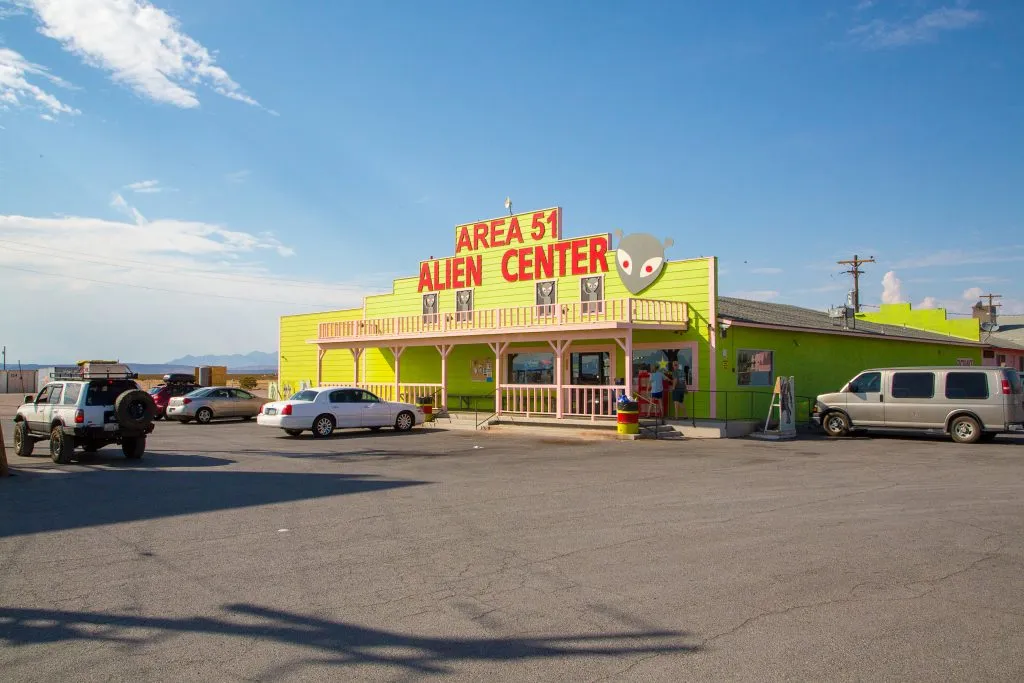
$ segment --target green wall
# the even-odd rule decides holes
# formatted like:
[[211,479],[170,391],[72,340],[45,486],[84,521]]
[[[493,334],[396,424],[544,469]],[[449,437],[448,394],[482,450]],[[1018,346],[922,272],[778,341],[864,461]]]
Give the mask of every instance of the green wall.
[[[724,394],[729,393],[729,417],[744,417],[740,413],[753,410],[753,417],[766,417],[773,387],[750,387],[738,385],[736,367],[738,350],[774,350],[774,376],[794,376],[797,396],[813,398],[820,394],[835,391],[858,373],[867,368],[936,365],[944,366],[957,365],[958,359],[971,359],[975,365],[981,365],[981,348],[977,346],[868,338],[864,337],[743,327],[733,324],[719,343],[718,373],[719,411],[724,416]],[[748,394],[763,394],[754,398]]]
[[857,318],[870,322],[900,326],[976,341],[980,339],[979,321],[973,318],[949,319],[945,309],[929,309],[913,310],[910,303],[901,303],[897,304],[882,304],[879,311],[858,313]]

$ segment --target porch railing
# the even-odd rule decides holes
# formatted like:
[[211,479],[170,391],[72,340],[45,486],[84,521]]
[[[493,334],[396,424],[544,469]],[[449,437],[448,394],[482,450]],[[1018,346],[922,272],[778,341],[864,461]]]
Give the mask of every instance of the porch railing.
[[[568,417],[611,418],[616,416],[616,400],[625,393],[625,387],[617,385],[612,386],[592,385],[564,385],[561,390],[563,399],[562,414]],[[557,405],[558,387],[554,385],[502,385],[501,390],[501,412],[531,416],[557,416]]]
[[370,319],[319,323],[317,340],[367,339],[440,334],[456,331],[497,331],[541,329],[571,325],[581,325],[617,322],[687,326],[689,322],[689,311],[687,302],[627,298],[588,302],[574,302],[534,306],[506,307],[469,311],[374,318]]
[[367,390],[383,400],[413,403],[421,396],[433,396],[436,404],[442,389],[442,385],[438,383],[400,383],[397,399],[395,393],[395,387],[393,383],[332,383],[322,382],[320,387],[355,387]]

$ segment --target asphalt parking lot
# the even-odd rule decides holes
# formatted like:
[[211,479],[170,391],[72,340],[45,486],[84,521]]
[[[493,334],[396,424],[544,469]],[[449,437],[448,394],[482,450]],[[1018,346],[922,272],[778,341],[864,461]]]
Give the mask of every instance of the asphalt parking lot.
[[325,441],[288,438],[252,424],[183,425],[159,423],[145,460],[129,463],[111,448],[86,461],[58,467],[46,458],[9,458],[18,476],[0,483],[0,667],[6,680],[392,680],[443,675],[460,680],[1024,680],[1024,441],[1003,439],[992,445],[963,446],[936,439],[867,438],[766,443],[746,441],[594,442],[418,429],[409,434],[351,432]]

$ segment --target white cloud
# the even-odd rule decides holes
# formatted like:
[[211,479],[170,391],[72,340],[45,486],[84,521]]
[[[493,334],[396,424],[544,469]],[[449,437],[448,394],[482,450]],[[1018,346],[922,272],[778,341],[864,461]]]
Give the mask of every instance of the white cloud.
[[1024,261],[1024,246],[1018,245],[1010,245],[997,248],[980,250],[948,249],[908,258],[893,263],[892,267],[898,269],[904,269],[986,264]]
[[149,221],[134,207],[129,205],[120,193],[113,193],[110,204],[114,208],[130,217],[135,221],[136,225],[144,225]]
[[780,292],[776,290],[745,290],[733,292],[726,296],[737,298],[764,301],[770,301],[779,297]]
[[45,67],[29,62],[19,53],[7,48],[0,47],[0,111],[12,107],[28,106],[23,100],[28,100],[44,110],[43,117],[52,120],[52,115],[67,114],[79,114],[79,111],[64,103],[35,83],[42,79],[60,87],[71,87],[66,82],[50,73]]
[[966,29],[982,21],[984,17],[980,11],[967,9],[965,5],[956,7],[941,7],[914,18],[906,18],[896,21],[878,19],[856,26],[849,31],[849,38],[866,49],[880,49],[895,48],[931,42],[944,32]]
[[251,174],[251,170],[245,169],[225,174],[225,178],[229,183],[239,184],[245,181]]
[[940,303],[938,299],[934,297],[928,296],[920,303],[915,307],[918,309],[932,309],[941,308]]
[[751,269],[751,273],[755,274],[768,275],[775,275],[780,274],[784,272],[782,268],[772,267],[759,267]]
[[5,302],[5,314],[12,319],[32,319],[42,310],[60,310],[61,328],[74,333],[41,336],[33,326],[8,330],[8,359],[66,361],[80,357],[112,355],[126,360],[159,362],[190,352],[272,350],[278,345],[278,316],[285,314],[361,306],[362,296],[390,287],[390,280],[375,276],[355,282],[332,283],[281,274],[295,252],[272,235],[241,231],[199,221],[153,219],[147,223],[74,216],[52,218],[0,215],[0,291],[19,292]]
[[906,301],[902,289],[902,283],[894,271],[888,271],[884,276],[882,280],[883,290],[881,299],[884,304],[904,303]]
[[145,180],[127,184],[124,188],[140,194],[147,194],[167,192],[173,192],[177,189],[161,185],[159,180]]
[[41,33],[61,43],[65,49],[81,58],[89,65],[109,71],[115,81],[127,84],[138,93],[155,101],[185,108],[198,107],[200,103],[195,87],[203,84],[221,95],[251,105],[260,106],[219,66],[206,48],[181,31],[177,20],[146,0],[17,0],[21,5],[34,11],[42,24]]

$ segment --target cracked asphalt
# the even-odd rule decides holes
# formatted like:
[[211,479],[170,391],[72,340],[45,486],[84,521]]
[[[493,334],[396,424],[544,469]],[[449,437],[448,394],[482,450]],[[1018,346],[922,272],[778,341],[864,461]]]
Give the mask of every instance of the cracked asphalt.
[[290,439],[251,424],[180,425],[160,423],[144,460],[131,464],[110,448],[85,461],[59,467],[44,457],[9,458],[17,476],[0,482],[0,665],[6,680],[402,680],[443,676],[456,680],[1006,680],[1024,680],[1024,440],[1001,439],[991,445],[961,446],[937,439],[859,438],[850,440],[613,442],[419,430],[407,435],[347,433],[329,440]]

